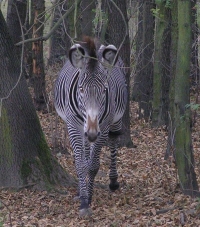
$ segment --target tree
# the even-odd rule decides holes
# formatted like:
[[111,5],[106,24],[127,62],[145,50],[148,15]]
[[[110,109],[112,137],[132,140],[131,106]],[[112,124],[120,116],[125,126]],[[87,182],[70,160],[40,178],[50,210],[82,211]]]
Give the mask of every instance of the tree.
[[178,14],[178,36],[176,68],[176,72],[174,80],[174,120],[173,124],[175,128],[175,138],[174,142],[175,148],[175,157],[180,183],[180,187],[184,194],[191,195],[199,194],[198,190],[198,186],[195,172],[194,171],[194,161],[192,144],[191,137],[191,126],[190,105],[189,83],[191,52],[191,39],[192,35],[191,26],[191,4],[190,0],[178,0]]
[[[27,4],[27,0],[18,1],[16,0],[10,0],[8,1],[7,20],[7,24],[9,31],[14,43],[15,44],[22,40],[22,28],[24,32],[25,31],[26,23],[26,18]],[[21,48],[19,47],[17,47],[17,51],[20,58],[21,51]]]
[[[67,51],[71,47],[72,41],[69,35],[73,33],[72,29],[74,29],[74,19],[72,14],[71,18],[69,15],[67,18],[63,18],[62,22],[52,35],[50,38],[49,45],[49,53],[48,64],[50,65],[54,65],[52,64],[63,62],[63,56],[65,60]],[[71,1],[62,2],[61,0],[57,0],[54,4],[54,6],[52,10],[52,20],[51,29],[53,28],[58,21],[63,15],[67,9],[71,5]],[[70,25],[73,24],[72,26]]]
[[[40,40],[32,42],[32,48],[33,68],[33,72],[32,76],[34,92],[34,103],[37,110],[40,110],[46,108],[46,103],[47,99],[45,87],[45,76],[44,69],[43,48],[43,40]],[[35,38],[39,37],[43,35],[44,25],[45,13],[44,15],[45,7],[44,0],[33,0],[32,3],[34,15],[33,31],[33,38]]]
[[154,65],[153,86],[152,115],[152,125],[155,126],[163,125],[163,124],[167,125],[168,117],[169,95],[169,89],[170,79],[169,75],[170,57],[170,44],[171,40],[170,25],[170,10],[167,6],[167,3],[164,1],[156,1],[156,8],[155,12],[156,20],[155,27],[154,50]]
[[[128,92],[129,90],[130,76],[130,43],[128,31],[128,22],[126,4],[120,0],[115,0],[117,1],[110,1],[109,5],[107,6],[109,10],[108,11],[108,20],[107,35],[106,40],[109,44],[113,44],[119,48],[119,54],[124,62],[126,68],[124,69],[126,73],[126,80],[128,88]],[[123,119],[123,134],[120,139],[120,145],[129,147],[133,146],[130,136],[130,124],[129,109],[129,105],[127,105],[127,106]],[[129,103],[129,97],[128,99],[128,103]]]
[[153,94],[152,86],[153,84],[153,62],[154,40],[154,18],[151,10],[154,9],[154,5],[151,1],[147,1],[141,0],[143,1],[138,1],[138,27],[136,37],[135,45],[136,45],[135,49],[135,54],[134,58],[136,63],[136,69],[133,88],[132,97],[133,100],[138,102],[139,106],[139,116],[140,118],[144,117],[147,121],[150,118],[152,110],[151,102]]
[[167,147],[165,155],[165,158],[166,160],[173,151],[174,147],[174,134],[175,130],[174,121],[174,111],[175,85],[176,67],[178,43],[178,19],[177,14],[178,10],[177,8],[178,6],[177,1],[173,1],[171,7],[171,41],[169,49],[170,49],[170,78],[169,97],[169,102],[168,131],[168,140]]
[[22,62],[21,65],[15,50],[13,42],[10,36],[4,19],[1,10],[0,13],[0,66],[1,70],[0,79],[0,187],[12,187],[17,188],[26,185],[31,185],[33,184],[37,187],[46,187],[55,184],[61,183],[65,184],[69,183],[70,178],[57,162],[51,154],[46,142],[34,107],[26,83],[25,78],[22,74]]
[[95,16],[96,5],[94,0],[93,1],[89,0],[83,0],[80,6],[81,8],[81,23],[80,21],[81,26],[81,30],[83,35],[89,36],[93,36],[94,34],[94,29],[93,23]]

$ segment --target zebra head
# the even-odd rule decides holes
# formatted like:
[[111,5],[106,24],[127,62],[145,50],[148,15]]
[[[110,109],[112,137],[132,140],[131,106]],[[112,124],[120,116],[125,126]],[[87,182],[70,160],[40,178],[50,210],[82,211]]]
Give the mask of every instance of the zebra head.
[[115,46],[111,45],[106,47],[102,45],[98,49],[96,46],[94,41],[90,39],[87,39],[86,42],[80,44],[76,44],[72,46],[69,52],[69,58],[71,63],[74,67],[78,69],[79,75],[77,90],[77,97],[79,108],[81,112],[84,119],[84,134],[89,142],[95,142],[103,130],[101,126],[101,122],[105,120],[105,116],[109,110],[109,106],[108,101],[110,95],[110,89],[108,85],[108,79],[109,73],[112,67],[117,59],[117,50]]

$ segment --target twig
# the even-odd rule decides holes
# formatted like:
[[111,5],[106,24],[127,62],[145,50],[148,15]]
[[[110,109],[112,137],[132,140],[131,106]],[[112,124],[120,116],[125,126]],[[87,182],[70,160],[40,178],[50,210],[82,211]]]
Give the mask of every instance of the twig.
[[82,0],[77,0],[76,4],[72,5],[66,12],[57,22],[50,31],[49,33],[44,36],[39,37],[35,38],[33,38],[25,40],[22,41],[17,43],[17,44],[14,45],[19,46],[25,43],[39,41],[45,41],[49,39],[50,37],[55,31],[67,16],[74,10],[75,10],[75,7],[79,5],[81,1]]
[[[0,117],[1,119],[2,109],[3,101],[9,98],[12,93],[18,85],[21,79],[23,70],[23,63],[24,47],[24,43],[22,43],[21,57],[20,68],[20,73],[17,81],[15,85],[12,87],[7,96],[0,98]],[[19,14],[16,4],[14,4],[16,9],[17,14],[19,21],[21,29],[22,37],[23,41],[24,39],[24,35],[23,28]]]

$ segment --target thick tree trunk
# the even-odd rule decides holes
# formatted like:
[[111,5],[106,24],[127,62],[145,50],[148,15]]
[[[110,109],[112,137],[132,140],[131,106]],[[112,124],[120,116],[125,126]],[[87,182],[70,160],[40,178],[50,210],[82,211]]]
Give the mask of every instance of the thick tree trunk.
[[153,81],[153,62],[154,40],[154,18],[151,11],[154,5],[151,1],[143,1],[138,2],[139,7],[138,18],[138,29],[136,39],[136,57],[135,55],[136,63],[136,73],[135,73],[132,97],[133,100],[139,102],[139,117],[142,118],[144,117],[147,121],[150,118],[152,109],[151,104],[153,93],[152,87]]
[[[115,45],[118,49],[120,47],[119,55],[121,56],[124,62],[126,69],[125,68],[126,74],[126,81],[128,86],[128,90],[129,92],[130,72],[130,43],[128,31],[128,25],[127,12],[126,5],[123,1],[119,0],[117,0],[113,2],[115,2],[116,6],[112,3],[110,1],[108,8],[109,8],[108,15],[108,36],[106,41],[110,44],[111,44]],[[120,138],[120,145],[123,146],[132,147],[133,145],[130,135],[130,127],[129,106],[129,96],[128,98],[128,103],[126,111],[123,118],[123,134]]]
[[167,123],[168,117],[169,95],[169,90],[170,80],[169,76],[170,54],[170,11],[166,6],[164,1],[157,3],[157,9],[159,13],[156,18],[155,34],[154,45],[154,65],[153,86],[152,117],[152,126],[159,126]]
[[[0,66],[1,70],[0,77],[0,187],[12,187],[17,188],[28,184],[29,185],[33,184],[37,187],[43,188],[58,183],[67,183],[70,178],[58,164],[51,154],[46,142],[36,113],[26,84],[25,77],[21,75],[19,58],[18,58],[14,49],[14,45],[9,35],[3,15],[0,10]],[[66,182],[62,182],[64,179]]]
[[[32,78],[33,82],[34,94],[34,103],[37,110],[41,110],[46,108],[46,104],[47,100],[46,101],[47,95],[46,97],[45,82],[44,64],[43,55],[43,41],[36,41],[32,43],[33,64],[33,73]],[[43,13],[45,9],[44,0],[33,0],[34,14],[33,34],[33,38],[41,37],[43,34],[44,26],[44,22],[45,16],[41,13]]]
[[[26,0],[16,1],[18,0],[8,0],[7,15],[7,24],[9,32],[14,43],[15,44],[23,40],[28,38],[28,34],[27,33],[29,26],[29,12],[28,1]],[[29,58],[31,51],[31,44],[29,43],[24,45],[23,67],[23,69],[26,77],[28,78],[31,71],[29,69],[31,68],[28,66],[29,62]],[[21,45],[19,46],[15,46],[17,53],[18,57],[21,58],[22,47]]]
[[[25,28],[20,26],[25,26],[26,18],[27,0],[18,1],[16,0],[8,0],[7,20],[7,24],[9,32],[13,40],[14,44],[22,40],[22,28],[25,33]],[[20,56],[21,54],[21,46],[17,46],[19,47],[16,47],[18,55]]]
[[175,107],[175,120],[174,124],[176,129],[175,134],[175,157],[178,170],[178,174],[180,182],[180,186],[184,194],[191,195],[198,194],[198,187],[197,182],[196,175],[194,171],[194,161],[192,143],[191,139],[190,116],[190,108],[185,106],[190,103],[189,87],[189,83],[191,52],[191,4],[190,0],[178,0],[178,41],[177,60],[175,82],[175,101],[174,99]]

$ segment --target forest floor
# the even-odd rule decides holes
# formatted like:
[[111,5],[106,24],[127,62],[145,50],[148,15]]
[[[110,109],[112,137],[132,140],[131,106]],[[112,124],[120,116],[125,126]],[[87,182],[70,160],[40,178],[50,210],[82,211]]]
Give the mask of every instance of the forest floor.
[[[91,217],[85,218],[80,218],[78,214],[79,202],[74,200],[77,190],[73,187],[64,189],[66,193],[39,191],[25,189],[13,192],[2,190],[0,192],[0,226],[8,227],[12,226],[17,227],[27,226],[32,227],[36,226],[41,227],[85,227],[89,226],[100,227],[130,227],[134,226],[143,227],[150,226],[154,227],[159,226],[195,226],[200,226],[200,199],[183,195],[180,190],[176,167],[172,155],[168,160],[164,160],[164,156],[167,145],[167,133],[164,127],[156,128],[152,128],[151,124],[137,118],[137,106],[133,101],[130,105],[131,129],[131,137],[137,148],[120,148],[118,154],[118,168],[120,187],[118,191],[111,193],[108,188],[109,181],[108,177],[109,165],[109,151],[107,147],[103,148],[101,155],[101,164],[100,169],[95,181],[93,201],[91,207],[93,213]],[[67,141],[65,142],[66,150],[61,150],[55,147],[55,136],[60,137],[61,145],[64,136],[63,129],[63,124],[61,120],[55,116],[55,111],[47,113],[38,112],[39,117],[45,134],[50,147],[53,153],[59,162],[71,175],[76,176],[72,152]],[[199,186],[200,184],[200,114],[196,113],[196,123],[192,133],[195,161],[195,170],[197,175]]]

